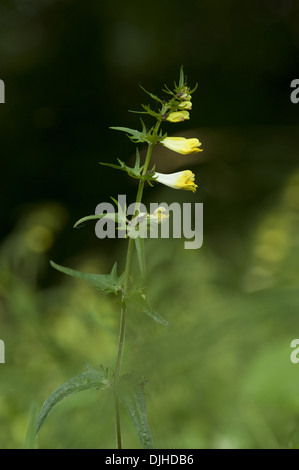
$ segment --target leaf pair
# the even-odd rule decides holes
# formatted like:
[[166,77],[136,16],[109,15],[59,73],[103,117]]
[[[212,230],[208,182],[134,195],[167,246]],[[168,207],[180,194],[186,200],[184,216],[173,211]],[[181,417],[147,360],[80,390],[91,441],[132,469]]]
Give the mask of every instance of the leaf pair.
[[[117,263],[115,263],[110,273],[108,274],[99,274],[87,273],[79,271],[66,267],[57,264],[52,261],[50,261],[51,266],[57,270],[72,277],[86,281],[91,284],[104,294],[113,294],[117,295],[122,293],[123,286],[124,274],[120,276],[117,275]],[[166,326],[168,326],[168,322],[151,307],[145,299],[145,297],[141,291],[136,290],[128,293],[126,297],[127,302],[138,311],[143,312],[157,322]],[[139,253],[140,258],[144,259],[144,251],[141,253],[139,248],[136,253]],[[144,261],[139,260],[143,265],[142,269],[144,270]],[[139,242],[143,243],[143,239],[138,238]]]
[[142,126],[142,131],[137,131],[137,130],[125,127],[110,127],[110,129],[117,130],[121,131],[126,133],[130,139],[131,140],[135,143],[141,143],[145,142],[149,143],[148,137],[149,137],[146,127],[143,121],[141,120],[140,119]]
[[103,389],[111,386],[107,378],[107,373],[102,366],[97,370],[86,364],[87,371],[84,372],[73,377],[53,391],[53,392],[44,403],[39,414],[36,425],[36,437],[39,432],[44,422],[52,408],[64,398],[74,393],[90,389]]
[[[140,119],[142,126],[142,131],[137,131],[137,130],[125,127],[110,127],[110,129],[117,130],[121,131],[126,133],[130,140],[136,143],[144,143],[144,142],[149,144],[154,145],[167,136],[167,134],[162,135],[162,132],[158,133],[154,126],[148,130],[147,130],[144,122]],[[149,107],[145,105],[145,109],[147,109],[146,113],[149,114]],[[150,114],[154,113],[156,115],[152,110]]]
[[155,166],[150,171],[145,174],[143,174],[144,165],[140,166],[140,154],[138,148],[136,151],[136,159],[135,166],[133,167],[128,167],[124,162],[117,158],[119,165],[112,164],[110,163],[100,162],[100,164],[106,166],[110,167],[127,172],[129,176],[139,180],[148,181],[148,182],[152,187],[151,180],[154,180]]
[[121,292],[123,284],[123,275],[119,277],[117,274],[117,263],[115,263],[110,273],[106,275],[102,274],[97,274],[87,273],[71,269],[71,268],[61,266],[57,264],[52,261],[50,261],[51,266],[57,270],[63,273],[79,279],[85,280],[94,286],[104,294],[113,294],[117,295]]
[[103,390],[108,389],[112,389],[128,413],[134,425],[143,448],[146,449],[153,449],[153,443],[150,429],[147,418],[146,407],[146,403],[142,385],[134,374],[127,374],[121,377],[118,382],[114,384],[108,380],[108,371],[101,366],[98,371],[85,363],[87,370],[71,378],[52,392],[41,408],[36,424],[35,433],[36,438],[40,431],[49,413],[58,403],[71,394],[84,391],[90,389]]
[[150,317],[155,321],[165,326],[169,325],[167,320],[163,317],[154,309],[151,306],[147,301],[145,295],[141,292],[136,292],[131,294],[128,298],[128,303],[138,311],[144,313]]

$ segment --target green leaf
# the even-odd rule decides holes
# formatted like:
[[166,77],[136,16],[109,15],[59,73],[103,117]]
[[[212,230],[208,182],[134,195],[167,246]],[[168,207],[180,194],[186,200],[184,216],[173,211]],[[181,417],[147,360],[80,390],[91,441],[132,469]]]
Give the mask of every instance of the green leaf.
[[142,446],[145,449],[153,449],[153,442],[146,411],[146,403],[142,385],[137,379],[134,374],[127,374],[122,376],[115,387],[115,391],[120,401],[128,413],[134,425]]
[[140,173],[144,166],[145,165],[141,166],[140,165],[140,153],[138,148],[136,148],[136,159],[134,169],[133,169],[136,174]]
[[111,213],[112,214],[107,213],[105,214],[98,214],[86,216],[80,219],[74,224],[74,228],[78,227],[81,224],[87,221],[91,220],[95,220],[103,218],[115,221],[116,223],[118,220],[118,214],[115,214]]
[[36,423],[37,409],[37,405],[34,401],[30,407],[29,418],[29,422],[26,435],[25,442],[25,449],[35,449],[37,448],[36,437]]
[[165,319],[155,310],[149,305],[145,298],[145,295],[139,292],[135,292],[128,296],[128,302],[129,302],[138,309],[137,310],[141,311],[150,317],[158,323],[159,323],[165,326],[168,326],[168,321]]
[[128,110],[129,112],[137,114],[149,114],[145,111],[135,110]]
[[169,89],[169,88],[165,83],[164,85],[165,89],[162,89],[162,91],[167,93],[168,94],[173,95],[171,96],[175,96],[175,93]]
[[102,366],[97,370],[87,365],[87,371],[73,377],[56,389],[48,398],[43,405],[39,414],[36,425],[36,435],[37,435],[49,413],[56,404],[66,397],[74,393],[90,389],[104,389],[109,387],[110,383],[107,378],[107,373]]
[[154,117],[158,120],[161,119],[161,113],[156,113],[158,112],[153,111],[149,105],[143,105],[142,103],[143,110],[144,108],[146,112],[153,117]]
[[[142,172],[144,168],[144,165],[140,166],[140,154],[138,149],[136,149],[136,159],[134,167],[129,167],[122,161],[118,158],[119,165],[111,164],[112,163],[98,162],[102,165],[114,168],[120,170],[125,171],[129,176],[143,181],[147,181],[150,186],[153,186],[151,181],[157,179],[157,177],[154,177],[155,170],[155,166],[149,171],[144,174]],[[82,219],[74,225],[77,226],[80,221],[85,221]],[[112,199],[117,203],[114,198],[110,198]],[[124,212],[123,214],[124,218],[125,216]],[[96,218],[95,216],[92,218]],[[157,138],[159,137],[154,137]]]
[[198,83],[196,83],[195,87],[191,90],[189,90],[189,94],[193,94],[196,90],[198,87]]
[[179,88],[182,89],[185,84],[185,80],[183,68],[183,64],[180,69],[180,75],[179,84]]
[[124,127],[110,127],[110,129],[117,130],[121,131],[126,133],[130,139],[134,142],[147,142],[147,133],[143,130],[142,132],[132,129]]
[[137,257],[140,270],[142,278],[144,278],[146,269],[145,266],[145,257],[144,238],[142,237],[136,237],[135,240],[135,245],[137,253]]
[[[95,220],[102,219],[111,220],[118,224],[117,229],[120,230],[126,230],[126,224],[127,220],[126,217],[126,213],[120,209],[122,207],[117,204],[119,208],[119,209],[118,213],[112,213],[98,214],[86,216],[80,219],[74,224],[74,228],[76,228],[81,224],[87,221],[91,220]],[[111,199],[116,200],[111,197]]]
[[61,266],[52,261],[50,261],[51,266],[57,270],[63,273],[76,278],[81,279],[88,282],[104,293],[107,294],[111,293],[118,294],[122,290],[123,284],[123,275],[120,277],[118,277],[117,272],[117,264],[115,263],[110,273],[106,275],[102,274],[97,274],[87,273],[71,269],[71,268]]
[[132,135],[132,136],[136,136],[140,134],[140,132],[134,129],[129,128],[125,127],[116,126],[111,126],[110,129],[114,130],[118,130],[124,132],[125,132]]
[[126,217],[127,207],[125,203],[124,209],[121,205],[118,200],[117,200],[111,196],[110,197],[115,204],[117,205],[118,211],[118,219],[119,223],[121,220],[122,224],[122,227],[120,228],[125,229],[126,227],[126,221],[127,221]]
[[144,165],[140,167],[140,158],[138,150],[137,149],[136,161],[134,167],[128,167],[124,162],[119,159],[117,159],[119,163],[119,165],[111,164],[112,163],[98,162],[102,165],[110,167],[127,172],[128,175],[134,178],[141,179],[142,179],[142,177],[141,173],[143,169]]
[[144,88],[140,85],[139,85],[142,90],[146,93],[153,99],[157,101],[162,104],[163,104],[163,102],[160,98],[153,94],[149,92]]
[[116,169],[125,170],[126,166],[124,162],[119,159],[117,159],[119,163],[119,165],[114,164],[105,162],[99,162],[101,165],[110,167]]

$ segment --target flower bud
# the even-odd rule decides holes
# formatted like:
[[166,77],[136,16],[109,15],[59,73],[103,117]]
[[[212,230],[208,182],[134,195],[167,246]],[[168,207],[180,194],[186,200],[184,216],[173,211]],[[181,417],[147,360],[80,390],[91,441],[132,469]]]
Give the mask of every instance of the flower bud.
[[159,206],[152,214],[148,214],[148,218],[152,224],[153,223],[158,224],[166,222],[169,217],[169,213],[165,207],[161,206]]
[[187,139],[183,137],[167,137],[160,141],[161,144],[169,149],[181,154],[189,154],[196,153],[202,151],[199,147],[201,144],[198,139],[194,138]]
[[171,112],[166,119],[167,121],[175,123],[178,122],[184,121],[189,119],[189,115],[188,111],[179,111],[175,112]]
[[192,102],[190,101],[184,101],[182,102],[177,106],[181,109],[187,110],[191,110],[192,108]]

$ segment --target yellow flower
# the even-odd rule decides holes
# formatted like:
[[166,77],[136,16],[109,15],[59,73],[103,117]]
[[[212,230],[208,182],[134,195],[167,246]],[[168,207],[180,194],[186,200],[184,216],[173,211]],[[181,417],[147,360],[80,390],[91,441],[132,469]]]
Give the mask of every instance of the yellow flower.
[[183,101],[185,102],[181,102],[179,105],[180,110],[181,109],[190,110],[192,109],[192,102],[190,101]]
[[164,223],[168,218],[169,220],[169,214],[166,208],[162,206],[159,206],[152,214],[148,214],[148,218],[151,222],[159,224],[160,223]]
[[182,94],[184,95],[181,95],[180,99],[183,100],[185,100],[190,101],[191,99],[191,95],[186,93]]
[[176,112],[171,112],[167,118],[166,119],[167,121],[175,123],[175,122],[179,122],[190,119],[189,118],[189,114],[188,111],[180,111]]
[[197,187],[198,187],[195,183],[195,175],[189,170],[182,171],[170,174],[164,174],[156,172],[154,176],[158,182],[175,189],[192,190],[190,191],[195,192]]
[[161,144],[168,148],[169,149],[181,154],[187,154],[196,153],[201,151],[203,150],[198,148],[201,144],[198,139],[194,138],[187,139],[182,137],[167,137],[161,141]]
[[190,90],[187,86],[185,86],[181,89],[180,93],[177,94],[177,98],[179,98],[181,100],[187,101],[191,101],[191,97]]

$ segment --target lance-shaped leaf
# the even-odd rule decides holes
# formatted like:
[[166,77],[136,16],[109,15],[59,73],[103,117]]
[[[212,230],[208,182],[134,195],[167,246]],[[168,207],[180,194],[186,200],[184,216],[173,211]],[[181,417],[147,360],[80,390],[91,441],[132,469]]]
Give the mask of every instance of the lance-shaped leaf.
[[118,228],[121,230],[125,230],[126,229],[126,225],[128,221],[126,217],[127,209],[127,205],[125,204],[123,208],[120,202],[111,196],[110,197],[117,206],[118,210],[117,217],[116,221],[117,220],[119,224]]
[[136,161],[134,167],[128,167],[124,162],[117,158],[119,165],[103,162],[98,162],[102,165],[110,167],[115,169],[124,171],[131,177],[148,182],[150,186],[153,186],[151,182],[151,181],[156,179],[156,177],[154,177],[155,171],[155,164],[152,169],[147,171],[145,175],[142,172],[144,168],[144,165],[140,166],[140,156],[138,148],[136,151]]
[[87,216],[84,217],[80,219],[74,224],[74,228],[78,227],[80,225],[85,222],[90,220],[94,220],[103,219],[112,220],[115,222],[119,222],[118,214],[112,213],[108,213],[104,214],[95,214]]
[[161,120],[162,114],[161,116],[161,112],[158,113],[152,110],[150,106],[151,105],[146,105],[142,104],[143,109],[145,110],[147,114],[151,115],[153,117],[158,120]]
[[88,370],[73,377],[60,386],[55,390],[53,392],[44,403],[39,414],[36,424],[36,435],[37,435],[49,413],[56,404],[66,397],[74,393],[83,391],[89,389],[104,389],[110,387],[110,383],[107,378],[107,371],[101,366],[99,370],[94,369],[86,364]]
[[134,178],[140,178],[140,168],[139,170],[131,167],[128,167],[124,162],[117,158],[117,160],[119,163],[119,165],[103,162],[98,162],[102,165],[127,172],[128,175]]
[[112,212],[113,213],[95,214],[87,216],[86,216],[80,219],[74,224],[74,228],[78,227],[81,224],[87,221],[92,220],[97,220],[102,219],[111,220],[116,223],[118,223],[118,225],[117,229],[120,230],[126,230],[127,219],[126,216],[126,204],[124,208],[122,208],[121,204],[112,197],[110,198],[115,202],[118,207],[118,213]]
[[183,64],[180,69],[179,87],[179,88],[183,88],[183,87],[185,84],[185,78],[183,68]]
[[135,142],[142,142],[144,141],[141,132],[136,130],[124,127],[110,127],[111,129],[116,130],[122,131],[129,135],[128,136],[128,137]]
[[155,145],[161,138],[161,131],[158,136],[158,134],[155,128],[155,126],[153,127],[149,130],[147,130],[145,125],[141,118],[140,120],[142,125],[142,130],[141,132],[136,130],[124,127],[109,127],[112,129],[121,131],[126,132],[128,137],[135,143],[142,142],[146,142],[150,144]]
[[144,280],[145,276],[146,268],[145,269],[146,264],[145,261],[145,257],[144,238],[139,236],[135,238],[135,244],[137,255],[138,262],[141,275],[141,276]]
[[25,439],[25,446],[24,444],[25,449],[35,449],[37,448],[36,437],[36,419],[38,411],[37,406],[37,405],[34,401],[31,405],[30,410],[29,422]]
[[128,413],[134,425],[142,446],[145,449],[153,449],[153,442],[146,411],[146,403],[142,384],[137,379],[134,374],[127,374],[119,378],[119,382],[115,385],[114,389],[120,401]]
[[139,292],[135,292],[128,296],[128,303],[129,303],[139,311],[143,312],[157,322],[165,326],[168,326],[168,321],[164,318],[155,310],[150,306],[146,300],[145,295]]
[[[143,109],[145,109],[145,111],[134,111],[130,110],[130,112],[141,114],[148,114],[154,117],[159,120],[161,120],[161,111],[157,112],[153,111],[149,105],[144,105],[142,104]],[[140,85],[140,88],[146,93],[154,100],[158,102],[163,105],[164,105],[164,103],[162,99],[161,99],[157,96],[149,92],[144,88]]]
[[141,177],[141,173],[144,167],[144,165],[140,166],[140,156],[138,148],[136,151],[136,159],[135,166],[133,167],[128,167],[124,162],[117,158],[117,160],[119,163],[119,165],[103,162],[98,162],[102,165],[110,167],[127,172],[129,176],[140,179]]
[[134,129],[129,128],[125,127],[110,127],[110,129],[117,130],[124,132],[125,132],[130,139],[131,140],[136,143],[141,142],[148,142],[148,134],[146,130],[146,127],[143,121],[140,119],[142,126],[142,130],[141,132]]
[[94,286],[106,295],[112,293],[117,295],[122,289],[123,285],[123,275],[119,277],[117,274],[117,264],[115,263],[110,273],[106,275],[100,274],[87,273],[71,269],[57,264],[52,261],[50,261],[51,266],[57,270],[63,273],[76,278],[86,281]]
[[156,101],[157,101],[162,104],[163,104],[163,102],[160,98],[153,94],[149,92],[143,87],[140,85],[139,85],[142,90],[146,93],[153,99]]

